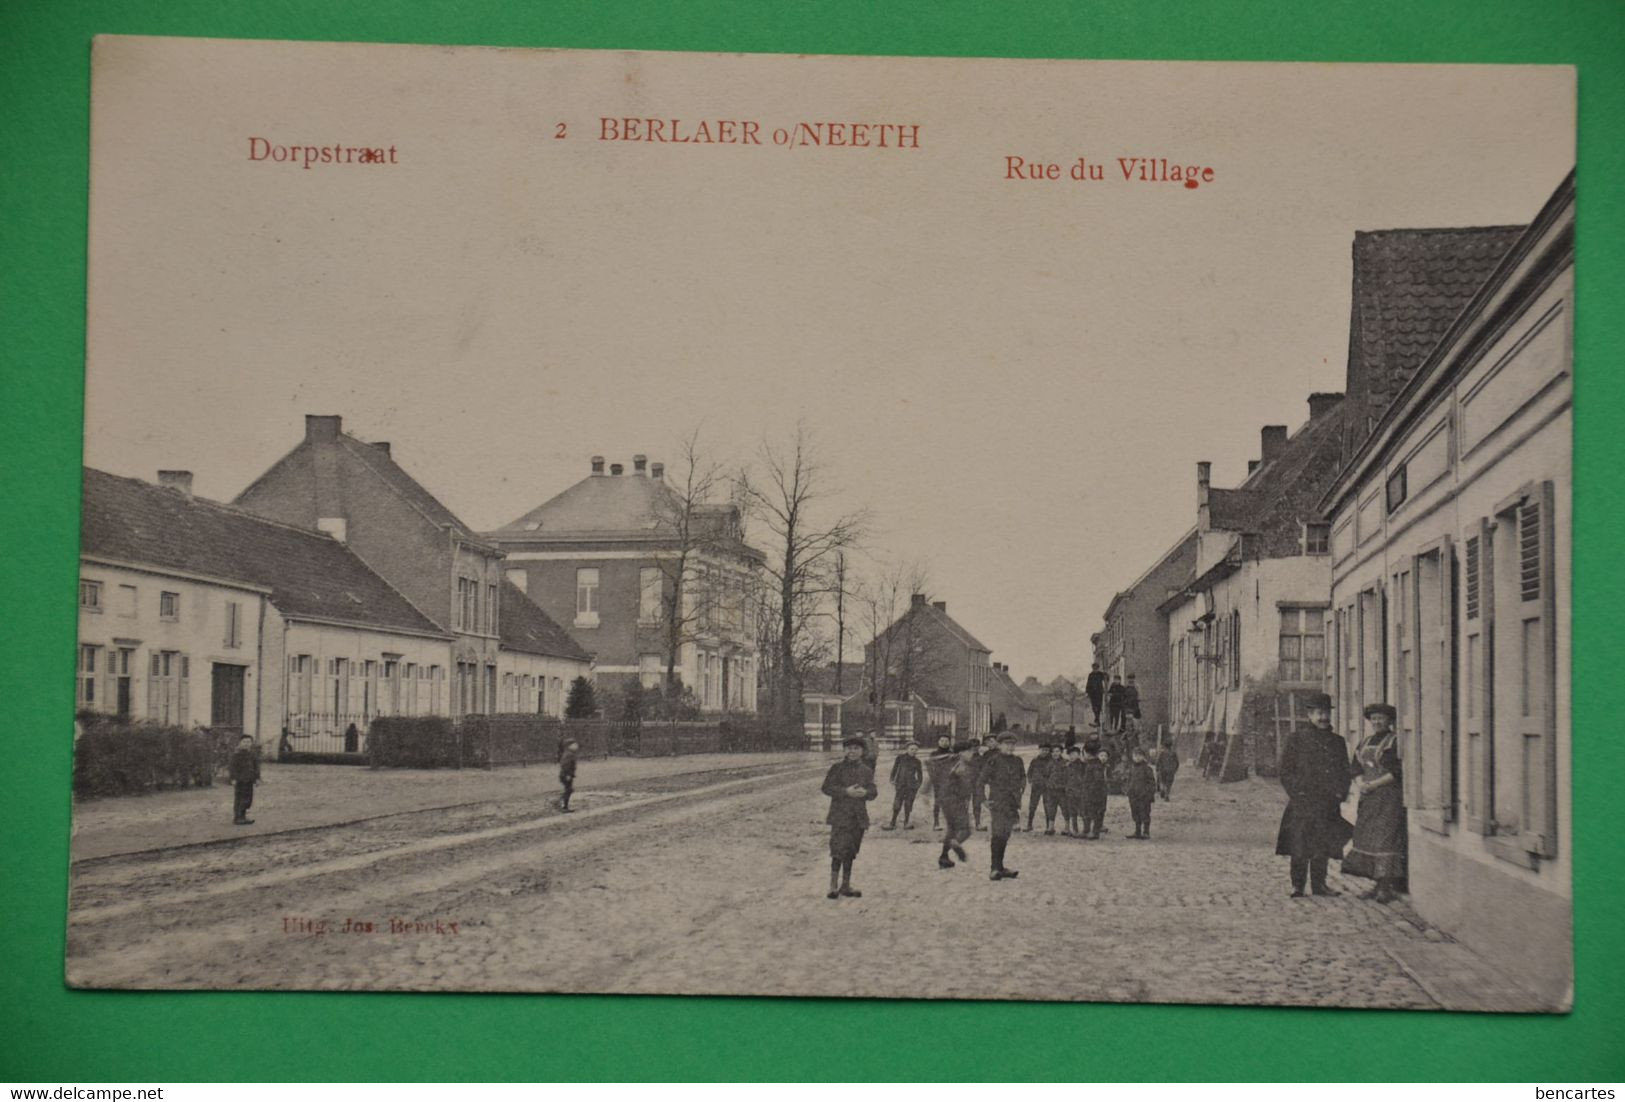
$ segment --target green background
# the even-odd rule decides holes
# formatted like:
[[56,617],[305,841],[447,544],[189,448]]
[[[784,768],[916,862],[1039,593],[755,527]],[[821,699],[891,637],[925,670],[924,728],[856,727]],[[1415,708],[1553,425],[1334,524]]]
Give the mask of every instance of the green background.
[[[0,0],[0,301],[5,305],[0,488],[4,509],[0,833],[0,1081],[685,1078],[1482,1079],[1570,1082],[1625,1079],[1625,897],[1617,825],[1622,781],[1619,536],[1622,405],[1621,120],[1625,118],[1625,3],[1386,0],[1305,4],[1235,0],[1185,5],[1158,0],[1097,3],[783,4],[481,0],[341,4],[327,0]],[[639,997],[74,992],[62,985],[71,756],[65,725],[73,693],[78,488],[81,446],[90,37],[98,33],[635,49],[974,56],[1577,64],[1580,90],[1574,619],[1576,1011],[1563,1017],[1184,1007]],[[967,940],[967,952],[996,951],[996,938]]]

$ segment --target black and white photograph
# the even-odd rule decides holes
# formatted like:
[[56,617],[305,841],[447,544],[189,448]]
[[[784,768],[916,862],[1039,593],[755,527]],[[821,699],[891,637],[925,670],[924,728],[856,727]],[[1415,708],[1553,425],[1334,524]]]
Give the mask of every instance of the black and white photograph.
[[85,988],[669,994],[1222,1004],[1561,1013],[1574,1005],[1570,698],[1575,72],[1571,67],[903,58],[594,51],[100,36],[92,53],[88,300],[76,697],[60,728],[75,744],[66,980]]

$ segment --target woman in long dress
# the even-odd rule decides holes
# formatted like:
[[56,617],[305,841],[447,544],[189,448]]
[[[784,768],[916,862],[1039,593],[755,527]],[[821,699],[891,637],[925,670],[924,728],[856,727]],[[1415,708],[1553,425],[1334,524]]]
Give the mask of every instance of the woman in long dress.
[[1351,848],[1342,863],[1343,874],[1374,880],[1374,886],[1360,897],[1387,903],[1395,899],[1407,880],[1407,838],[1406,815],[1402,794],[1402,769],[1394,726],[1396,714],[1392,705],[1374,704],[1365,708],[1365,717],[1372,730],[1357,749],[1354,764],[1360,775],[1355,787],[1359,794],[1358,811]]

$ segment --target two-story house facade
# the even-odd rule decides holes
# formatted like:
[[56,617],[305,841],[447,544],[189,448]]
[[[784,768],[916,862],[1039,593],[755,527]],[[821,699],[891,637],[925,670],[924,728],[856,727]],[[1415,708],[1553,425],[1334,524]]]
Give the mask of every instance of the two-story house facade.
[[928,600],[925,594],[912,594],[909,609],[864,647],[869,685],[878,686],[877,699],[907,701],[917,694],[930,707],[954,709],[954,730],[963,737],[979,738],[990,733],[992,724],[993,673],[990,650],[948,614],[946,602]]
[[740,511],[733,505],[686,501],[665,482],[664,466],[637,455],[630,470],[593,456],[589,476],[482,538],[503,554],[506,578],[569,632],[577,644],[595,657],[595,679],[612,692],[663,687],[669,669],[694,696],[702,712],[756,712],[759,666],[753,604],[759,594],[763,554],[744,541]]

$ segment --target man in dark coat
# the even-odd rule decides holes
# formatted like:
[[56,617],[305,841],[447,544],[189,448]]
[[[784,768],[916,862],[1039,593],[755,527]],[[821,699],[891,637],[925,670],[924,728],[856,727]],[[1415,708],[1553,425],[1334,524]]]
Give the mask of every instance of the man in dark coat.
[[1330,727],[1331,699],[1326,693],[1311,694],[1307,707],[1310,726],[1295,731],[1289,738],[1280,760],[1280,778],[1289,798],[1278,833],[1276,854],[1290,857],[1291,897],[1303,898],[1306,879],[1314,896],[1334,896],[1342,894],[1326,885],[1328,859],[1341,856],[1352,832],[1339,807],[1348,794],[1351,780],[1347,745]]
[[894,789],[894,800],[890,823],[883,828],[895,831],[899,810],[904,818],[904,829],[913,829],[911,818],[914,801],[922,782],[922,767],[917,755],[917,744],[910,739],[894,760],[889,779]]
[[867,744],[863,738],[852,736],[843,741],[844,759],[829,767],[821,791],[831,800],[826,820],[830,827],[831,880],[827,898],[834,900],[842,896],[859,897],[862,893],[851,886],[851,870],[869,822],[866,804],[878,796],[872,770],[863,762]]
[[1122,731],[1124,717],[1123,705],[1126,691],[1120,676],[1114,675],[1109,686],[1106,690],[1107,731],[1115,733]]
[[933,829],[939,828],[941,822],[943,791],[944,783],[958,756],[953,748],[951,736],[942,733],[937,740],[937,746],[931,753],[925,764],[925,771],[932,803]]
[[997,744],[992,736],[985,736],[972,763],[972,810],[975,829],[980,830],[986,829],[982,824],[982,813],[985,800],[985,783],[983,775],[989,762],[997,755]]
[[1094,663],[1085,683],[1085,691],[1092,713],[1092,726],[1099,729],[1101,712],[1106,690],[1107,678],[1098,663]]
[[1073,745],[1066,748],[1062,767],[1058,770],[1063,780],[1063,792],[1061,805],[1066,835],[1080,837],[1083,833],[1081,822],[1083,802],[1085,772],[1079,745]]
[[1139,690],[1133,673],[1129,673],[1123,688],[1123,693],[1121,707],[1123,718],[1123,727],[1133,731],[1138,731],[1138,722],[1141,717],[1141,703]]
[[1142,749],[1136,745],[1132,748],[1126,776],[1125,789],[1135,827],[1133,839],[1149,839],[1150,827],[1152,805],[1157,791],[1157,779],[1155,770]]
[[559,806],[562,813],[572,813],[574,809],[569,806],[573,791],[577,770],[577,763],[579,751],[579,743],[573,737],[565,740],[560,749],[559,770],[559,779],[562,790]]
[[[1039,743],[1038,754],[1028,768],[1027,779],[1030,787],[1026,828],[1029,832],[1033,830],[1035,815],[1047,792],[1047,780],[1052,770],[1060,763],[1052,756],[1053,748],[1051,743]],[[1049,824],[1052,828],[1053,810],[1048,813]],[[1051,828],[1047,833],[1054,833]]]
[[1019,820],[1022,791],[1026,784],[1026,771],[1022,761],[1015,753],[1014,735],[1000,735],[998,751],[989,757],[981,779],[987,790],[987,800],[991,821],[991,863],[990,880],[1015,879],[1018,873],[1005,867],[1004,859],[1009,838]]
[[1172,784],[1179,767],[1178,751],[1171,740],[1162,746],[1157,755],[1156,765],[1159,793],[1162,800],[1167,801],[1170,797]]
[[255,750],[253,738],[245,734],[240,738],[238,746],[232,753],[229,763],[229,775],[234,787],[233,825],[251,825],[254,821],[246,816],[252,804],[254,785],[260,780],[260,770],[258,756]]

